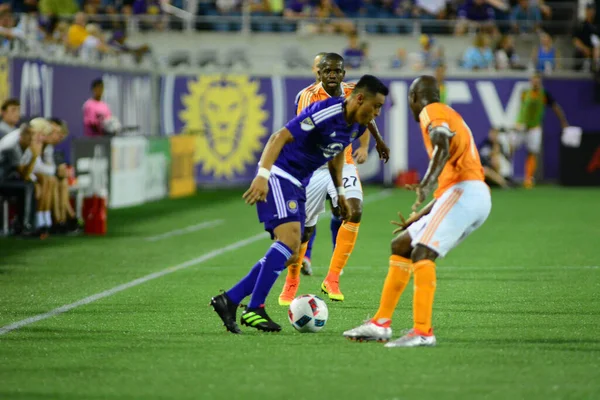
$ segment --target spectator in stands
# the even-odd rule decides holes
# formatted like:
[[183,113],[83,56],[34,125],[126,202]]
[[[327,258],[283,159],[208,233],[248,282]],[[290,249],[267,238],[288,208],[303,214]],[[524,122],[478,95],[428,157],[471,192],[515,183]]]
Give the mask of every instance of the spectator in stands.
[[[444,21],[448,16],[448,4],[449,0],[415,0],[412,15],[416,18],[423,20],[431,20]],[[421,30],[428,33],[448,33],[448,27],[444,26],[441,27],[424,25]]]
[[487,138],[479,145],[479,152],[485,175],[486,183],[499,186],[503,188],[509,188],[512,181],[513,169],[511,159],[511,153],[508,139],[504,129],[499,129],[492,127]]
[[92,82],[91,88],[92,92],[92,97],[85,102],[83,106],[83,112],[84,134],[87,136],[100,136],[104,135],[103,122],[112,116],[109,106],[102,99],[104,88],[103,82],[101,79],[97,79]]
[[484,0],[466,0],[465,4],[459,9],[458,14],[459,21],[457,23],[455,31],[456,35],[462,35],[471,27],[482,30],[494,35],[496,31],[495,20],[495,11],[493,7]]
[[15,30],[15,23],[13,15],[10,10],[0,11],[0,35],[2,42],[1,48],[5,50],[10,50],[12,42],[15,39],[26,41],[22,31]]
[[339,33],[350,34],[355,30],[354,23],[350,20],[345,19],[345,15],[333,0],[319,0],[315,8],[315,15],[318,21],[317,25],[312,29],[313,33]]
[[365,53],[359,44],[358,39],[358,35],[355,31],[349,35],[349,42],[348,47],[344,50],[343,54],[344,62],[346,69],[360,69],[365,59]]
[[481,32],[476,35],[473,44],[473,46],[469,47],[464,54],[462,66],[467,69],[474,70],[488,69],[494,67],[494,56],[490,47],[489,46],[489,39],[487,35]]
[[587,3],[585,10],[584,19],[577,28],[574,34],[573,41],[575,48],[575,52],[574,56],[576,60],[575,67],[576,70],[589,69],[599,70],[598,66],[600,59],[600,31],[595,24],[596,11],[594,3]]
[[39,6],[40,12],[44,15],[57,15],[62,17],[74,15],[79,9],[79,3],[75,0],[39,0]]
[[366,12],[365,6],[363,0],[345,0],[339,2],[339,7],[346,17],[351,18],[359,18],[363,17]]
[[496,69],[498,70],[521,69],[521,70],[526,68],[520,61],[519,57],[514,48],[514,37],[511,35],[503,35],[499,40],[496,47],[495,55]]
[[24,39],[30,49],[32,48],[36,48],[39,43],[43,38],[43,31],[40,26],[39,21],[39,16],[37,3],[33,2],[25,2],[24,9],[25,12],[20,15],[20,18],[18,23],[13,30],[13,34]]
[[289,19],[302,19],[310,17],[311,5],[309,0],[290,0],[286,2],[286,6],[284,10],[284,16]]
[[22,124],[22,126],[0,140],[0,196],[17,198],[17,213],[19,220],[15,230],[17,234],[29,234],[34,232],[34,224],[32,219],[35,207],[35,187],[31,180],[32,172],[36,161],[41,151],[42,144],[38,135],[32,130],[28,124]]
[[540,34],[540,44],[533,49],[532,58],[533,64],[538,72],[548,74],[555,70],[560,68],[560,53],[554,44],[551,35],[543,31]]
[[401,48],[398,48],[394,57],[392,57],[391,64],[391,68],[393,69],[397,69],[401,68],[405,65],[407,56],[406,53],[405,49]]
[[86,61],[98,61],[101,55],[107,54],[111,54],[115,52],[112,48],[108,47],[106,44],[99,25],[94,23],[91,23],[86,25],[87,36],[80,47],[80,57]]
[[75,16],[73,24],[69,28],[67,34],[66,43],[66,47],[68,51],[72,52],[76,52],[81,46],[87,37],[88,35],[86,28],[87,17],[85,13],[81,12],[77,12]]
[[2,119],[0,123],[0,139],[9,133],[17,129],[17,125],[20,120],[20,103],[18,99],[14,98],[10,98],[5,101],[0,108],[1,117]]
[[134,47],[130,46],[126,43],[127,37],[126,33],[123,31],[115,31],[108,45],[117,53],[124,53],[133,55],[137,63],[141,62],[144,56],[151,53],[150,47],[147,45],[143,45],[138,47]]
[[516,33],[530,33],[535,32],[540,28],[541,20],[542,20],[540,8],[535,4],[530,4],[529,0],[519,0],[519,3],[513,8],[511,16],[512,29]]
[[447,95],[445,77],[446,79],[446,68],[445,64],[441,64],[436,67],[435,73],[435,77],[439,87],[440,98],[440,102],[447,105]]

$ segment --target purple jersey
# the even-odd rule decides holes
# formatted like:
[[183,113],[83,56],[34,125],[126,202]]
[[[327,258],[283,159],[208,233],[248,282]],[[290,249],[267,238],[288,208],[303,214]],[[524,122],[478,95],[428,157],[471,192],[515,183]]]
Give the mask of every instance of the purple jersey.
[[313,172],[340,153],[358,137],[364,133],[367,127],[355,123],[349,126],[344,117],[344,98],[336,97],[314,103],[307,107],[296,117],[287,123],[286,127],[294,137],[294,141],[284,146],[278,158],[274,164],[275,169],[271,171],[276,175],[287,178],[292,178],[303,186],[307,185]]

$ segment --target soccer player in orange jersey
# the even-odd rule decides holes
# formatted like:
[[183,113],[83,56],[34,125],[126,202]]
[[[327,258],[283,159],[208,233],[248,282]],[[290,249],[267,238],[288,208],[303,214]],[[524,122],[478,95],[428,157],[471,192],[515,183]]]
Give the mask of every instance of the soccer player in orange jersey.
[[[385,347],[401,347],[434,346],[436,342],[432,327],[432,314],[436,280],[436,259],[445,255],[485,222],[491,210],[490,190],[484,182],[484,173],[470,129],[461,116],[451,108],[440,103],[439,87],[434,77],[422,75],[412,83],[409,92],[409,104],[416,121],[420,122],[424,143],[430,158],[429,168],[420,184],[409,186],[418,193],[411,216],[406,221],[399,212],[401,222],[393,222],[400,227],[393,232],[400,233],[392,242],[392,254],[389,260],[389,269],[383,288],[379,309],[373,318],[357,328],[344,332],[345,337],[356,340],[370,340],[387,341],[392,337],[391,323],[393,314],[402,293],[413,274],[414,278],[413,317],[414,322],[413,329],[395,341],[387,343]],[[433,194],[434,199],[421,210],[416,211],[434,189],[437,181],[437,188]]]
[[[339,229],[335,246],[328,273],[321,286],[322,291],[333,301],[344,301],[344,296],[339,287],[339,280],[341,272],[345,266],[353,250],[357,238],[362,212],[363,193],[354,158],[360,163],[366,159],[368,153],[369,135],[363,135],[359,138],[361,145],[353,155],[352,146],[348,146],[345,151],[345,164],[343,170],[343,180],[346,199],[349,207],[349,217]],[[288,306],[296,296],[300,280],[300,275],[302,264],[308,243],[314,231],[319,215],[325,211],[325,201],[328,194],[331,198],[334,206],[337,202],[337,193],[327,168],[323,167],[314,172],[306,189],[306,222],[297,263],[289,265],[285,284],[278,303],[283,306]],[[333,53],[329,53],[322,57],[319,66],[320,83],[307,87],[301,94],[298,106],[297,114],[314,102],[325,100],[332,97],[349,97],[354,89],[354,84],[342,82],[345,75],[343,56]],[[389,157],[389,150],[378,131],[373,121],[368,128],[371,134],[376,139],[376,146],[381,158],[387,161]]]

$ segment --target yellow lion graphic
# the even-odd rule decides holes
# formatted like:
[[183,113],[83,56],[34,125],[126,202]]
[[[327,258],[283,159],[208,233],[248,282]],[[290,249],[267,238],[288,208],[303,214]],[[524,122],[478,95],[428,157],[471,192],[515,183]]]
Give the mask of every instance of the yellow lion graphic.
[[256,154],[263,146],[261,139],[268,132],[264,124],[269,115],[263,108],[266,99],[264,95],[259,94],[259,82],[250,80],[248,76],[199,76],[197,81],[189,81],[188,86],[189,94],[182,99],[185,109],[179,115],[184,124],[184,133],[197,134],[195,162],[202,164],[202,173],[212,174],[216,177],[232,178],[236,173],[242,174],[250,164],[257,163]]

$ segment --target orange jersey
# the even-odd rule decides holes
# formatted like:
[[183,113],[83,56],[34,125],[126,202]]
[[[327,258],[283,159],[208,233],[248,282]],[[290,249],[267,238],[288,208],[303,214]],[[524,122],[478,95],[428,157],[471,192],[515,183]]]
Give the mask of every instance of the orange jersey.
[[[322,86],[320,82],[312,85],[303,90],[300,96],[296,115],[299,115],[302,110],[315,102],[325,100],[331,97]],[[354,89],[355,85],[354,83],[350,83],[342,82],[341,85],[345,98],[348,98]],[[352,157],[352,144],[345,149],[345,162],[348,164],[354,164],[354,161]]]
[[434,194],[435,199],[440,197],[448,188],[461,181],[476,180],[484,181],[484,173],[478,151],[475,145],[471,130],[461,116],[452,108],[441,103],[432,103],[425,107],[419,115],[421,129],[425,146],[430,158],[432,157],[433,148],[429,134],[430,129],[440,126],[446,127],[452,134],[450,141],[449,158],[438,179],[438,187]]

